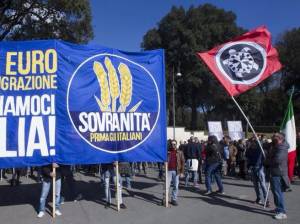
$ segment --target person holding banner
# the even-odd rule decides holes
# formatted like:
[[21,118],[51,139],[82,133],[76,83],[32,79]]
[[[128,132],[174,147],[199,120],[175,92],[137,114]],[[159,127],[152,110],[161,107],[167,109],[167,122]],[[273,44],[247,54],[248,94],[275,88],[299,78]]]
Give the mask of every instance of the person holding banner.
[[[56,208],[55,215],[60,216],[63,214],[60,211],[60,203],[61,183],[61,174],[60,169],[58,164],[54,163],[53,164],[47,165],[42,167],[42,189],[41,193],[40,200],[39,212],[37,216],[38,218],[42,218],[44,216],[45,212],[45,206],[47,197],[49,193],[51,184],[52,178],[55,178],[55,206]],[[52,168],[56,168],[56,172],[54,173],[52,172]]]
[[183,176],[184,174],[184,169],[185,161],[183,152],[177,149],[177,144],[176,140],[172,140],[170,146],[168,150],[168,175],[167,179],[168,179],[167,185],[167,189],[169,189],[172,181],[173,185],[173,187],[171,199],[171,204],[175,206],[177,206],[178,205],[177,200],[179,181],[179,176]]
[[[105,208],[109,208],[111,205],[111,196],[110,181],[112,177],[114,179],[114,183],[117,184],[116,181],[116,176],[114,168],[114,164],[110,163],[108,164],[101,164],[102,176],[102,177],[104,181],[105,195],[105,199],[106,203]],[[121,209],[125,209],[127,208],[122,199],[122,184],[120,183],[122,180],[120,176],[119,179],[119,192],[117,192],[116,197],[118,197],[119,198],[120,206]]]
[[224,194],[224,190],[221,178],[222,162],[222,148],[219,143],[216,136],[212,135],[208,137],[208,140],[206,150],[206,158],[205,179],[205,183],[207,191],[206,191],[205,195],[208,195],[212,193],[211,180],[213,175],[215,176],[216,182],[218,186],[218,190],[217,193]]

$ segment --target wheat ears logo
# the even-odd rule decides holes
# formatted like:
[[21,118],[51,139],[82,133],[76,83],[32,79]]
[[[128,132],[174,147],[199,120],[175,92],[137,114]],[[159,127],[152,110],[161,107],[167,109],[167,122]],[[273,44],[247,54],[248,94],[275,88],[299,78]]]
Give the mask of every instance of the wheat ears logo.
[[152,75],[146,68],[139,64],[117,55],[109,54],[100,54],[92,57],[83,62],[76,70],[72,76],[69,84],[67,98],[67,104],[69,116],[73,125],[80,137],[93,147],[100,150],[111,153],[124,152],[134,149],[148,138],[151,134],[156,124],[159,114],[160,105],[158,88]]
[[[132,99],[132,76],[130,70],[126,64],[122,63],[118,66],[118,70],[120,75],[121,81],[121,94],[120,91],[120,87],[119,83],[120,83],[118,78],[117,73],[111,61],[108,57],[105,57],[105,65],[107,69],[107,74],[101,63],[95,61],[93,67],[94,73],[96,74],[98,81],[100,85],[101,93],[101,101],[96,95],[95,98],[102,112],[125,112]],[[129,110],[129,112],[135,112],[143,101],[139,101],[134,107]],[[120,106],[116,111],[116,102],[119,97]]]

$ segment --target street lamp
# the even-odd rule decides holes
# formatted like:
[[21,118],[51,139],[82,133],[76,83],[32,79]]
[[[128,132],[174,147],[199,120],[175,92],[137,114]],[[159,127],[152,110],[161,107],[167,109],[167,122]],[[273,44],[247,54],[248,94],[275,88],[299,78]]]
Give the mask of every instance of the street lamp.
[[[173,64],[172,79],[172,90],[173,106],[173,138],[175,141],[175,118],[176,120],[175,115],[175,71],[174,66]],[[183,76],[182,75],[179,70],[178,68],[178,72],[176,74],[177,77]]]

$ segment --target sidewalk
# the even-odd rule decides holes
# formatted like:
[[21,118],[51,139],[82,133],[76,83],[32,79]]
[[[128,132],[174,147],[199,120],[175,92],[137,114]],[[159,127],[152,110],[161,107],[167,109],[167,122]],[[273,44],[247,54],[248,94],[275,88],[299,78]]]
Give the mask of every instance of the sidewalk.
[[[204,185],[200,184],[200,189],[195,189],[192,187],[185,188],[181,185],[178,200],[179,205],[176,207],[165,208],[160,205],[163,191],[163,182],[159,182],[156,178],[158,173],[151,169],[147,177],[143,176],[136,176],[133,183],[134,197],[130,196],[125,189],[123,192],[124,202],[128,208],[117,213],[115,205],[112,208],[105,209],[102,199],[104,195],[103,188],[101,188],[99,177],[92,177],[77,173],[75,177],[77,181],[77,185],[83,196],[83,200],[79,202],[68,201],[68,195],[66,195],[66,201],[61,210],[63,214],[61,217],[57,217],[54,223],[63,224],[114,224],[118,223],[127,224],[158,224],[162,223],[179,224],[193,224],[197,223],[214,224],[224,223],[239,224],[245,224],[262,223],[266,224],[283,223],[299,223],[300,217],[300,186],[296,185],[292,186],[293,191],[289,193],[285,193],[286,204],[288,215],[288,220],[278,222],[272,218],[271,209],[263,209],[263,207],[252,203],[255,198],[254,190],[251,182],[247,181],[228,178],[224,179],[225,195],[220,195],[204,196]],[[49,224],[51,221],[51,217],[48,213],[41,219],[36,218],[36,208],[38,207],[41,184],[35,183],[33,180],[23,177],[21,185],[16,187],[10,187],[8,183],[4,180],[0,183],[0,210],[1,224],[32,224],[45,223]],[[273,203],[273,198],[271,193],[271,201]],[[113,203],[115,204],[115,200],[113,197]],[[51,205],[48,210],[51,211]]]

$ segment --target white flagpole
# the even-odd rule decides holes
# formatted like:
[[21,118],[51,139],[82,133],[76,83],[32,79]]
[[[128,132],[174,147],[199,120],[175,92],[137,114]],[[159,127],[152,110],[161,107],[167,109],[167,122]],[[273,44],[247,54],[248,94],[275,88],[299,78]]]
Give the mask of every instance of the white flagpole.
[[265,154],[262,146],[260,141],[259,140],[257,135],[255,131],[247,117],[240,106],[239,105],[238,103],[232,95],[231,97],[232,99],[236,105],[237,106],[244,117],[253,133],[258,143],[262,153],[265,158]]
[[[120,198],[119,189],[120,191],[119,187],[120,189],[119,182],[119,164],[117,160],[116,163],[116,193],[117,209],[118,213],[120,210],[120,200],[119,196]],[[122,192],[121,193],[122,195]]]
[[270,183],[271,185],[270,181],[268,185],[266,197],[264,203],[264,209],[265,209],[267,204],[269,192],[270,190]]
[[[249,120],[238,103],[232,95],[231,97],[232,99],[241,112],[247,122],[253,133],[254,134],[256,139],[258,143],[262,153],[265,158],[265,154],[262,146],[260,141],[259,140],[257,135]],[[266,206],[267,201],[270,188],[270,183],[269,183],[266,196],[264,203],[264,209]]]
[[56,186],[56,169],[53,165],[52,167],[52,171],[53,175],[52,180],[52,190],[53,188],[52,195],[52,216],[54,220],[55,218],[55,211],[56,209],[55,204],[56,206],[55,202],[56,196],[55,198]]
[[169,195],[168,180],[168,162],[165,162],[165,207],[168,208],[169,206]]

